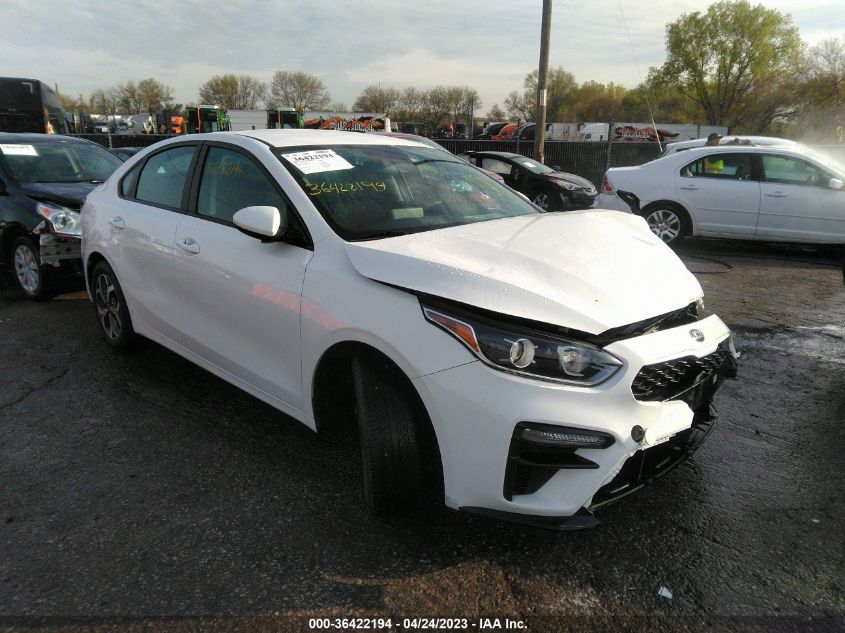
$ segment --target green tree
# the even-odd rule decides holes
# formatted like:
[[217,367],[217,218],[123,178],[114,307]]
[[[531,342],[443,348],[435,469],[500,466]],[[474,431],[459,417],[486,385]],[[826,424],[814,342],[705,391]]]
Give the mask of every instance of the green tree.
[[795,85],[802,47],[799,35],[789,16],[760,5],[752,6],[747,0],[723,1],[709,5],[706,13],[696,12],[683,15],[666,27],[666,41],[667,59],[661,71],[662,75],[683,94],[700,105],[709,124],[730,126],[753,132],[763,130],[780,117],[789,115],[791,98],[789,84]]
[[822,143],[837,142],[845,142],[845,36],[838,38],[829,38],[808,49],[804,61],[804,81],[799,88],[801,108],[796,127],[801,133],[803,139]]

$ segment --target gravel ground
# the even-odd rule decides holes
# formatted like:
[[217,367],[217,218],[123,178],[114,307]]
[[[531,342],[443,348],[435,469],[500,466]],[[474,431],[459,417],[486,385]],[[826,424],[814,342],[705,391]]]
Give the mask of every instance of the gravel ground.
[[[91,306],[72,282],[58,299],[39,304],[22,301],[4,277],[0,289],[0,630],[158,631],[309,630],[308,617],[424,617],[469,617],[468,630],[484,630],[483,617],[511,618],[534,631],[628,630],[845,631],[845,470],[841,453],[845,443],[845,295],[835,250],[699,241],[686,245],[681,256],[705,287],[707,306],[732,326],[742,355],[739,379],[725,383],[716,399],[720,419],[710,437],[692,459],[652,485],[597,514],[602,523],[592,530],[559,534],[437,508],[386,522],[362,513],[357,456],[344,441],[327,440],[157,345],[147,344],[132,356],[113,355],[100,339]],[[671,599],[657,595],[662,586],[672,593]]]

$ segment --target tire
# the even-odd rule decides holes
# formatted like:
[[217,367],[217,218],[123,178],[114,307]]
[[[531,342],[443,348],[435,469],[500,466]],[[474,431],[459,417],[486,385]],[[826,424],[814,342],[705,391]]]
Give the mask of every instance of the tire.
[[670,203],[657,203],[646,207],[641,212],[641,216],[645,218],[652,232],[666,244],[674,245],[680,242],[682,238],[690,234],[690,224],[686,214],[680,207]]
[[10,265],[13,275],[18,287],[27,299],[38,301],[49,300],[57,294],[59,279],[58,272],[54,267],[40,263],[39,248],[31,238],[22,236],[15,239],[12,243]]
[[124,295],[113,270],[105,261],[101,261],[95,266],[91,276],[91,289],[94,299],[94,307],[101,333],[108,344],[114,349],[120,351],[127,351],[132,348],[137,338],[133,328],[131,319]]
[[418,417],[404,376],[387,361],[373,357],[357,356],[352,366],[358,417],[363,469],[363,486],[366,505],[375,514],[388,515],[409,506],[422,492],[422,470],[416,423]]
[[555,211],[559,205],[554,204],[552,200],[552,196],[545,192],[541,191],[536,191],[531,197],[531,201],[537,206],[546,211]]

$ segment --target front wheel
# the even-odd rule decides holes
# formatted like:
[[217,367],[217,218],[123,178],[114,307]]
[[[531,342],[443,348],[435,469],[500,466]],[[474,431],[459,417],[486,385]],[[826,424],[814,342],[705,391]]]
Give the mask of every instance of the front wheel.
[[689,225],[684,213],[675,207],[670,205],[659,205],[645,208],[641,215],[645,218],[652,232],[666,244],[675,244],[679,242],[681,238],[689,233]]
[[57,271],[52,267],[39,263],[40,256],[39,248],[31,238],[22,235],[13,241],[11,252],[11,265],[15,280],[25,297],[32,300],[41,301],[49,299],[56,295],[58,288],[58,278]]
[[554,210],[554,205],[553,205],[551,196],[545,192],[536,192],[532,198],[532,202],[537,206],[546,211]]
[[126,351],[132,347],[136,337],[127,305],[122,290],[112,269],[104,260],[94,267],[91,278],[95,309],[101,331],[107,343],[113,348],[120,351]]
[[411,504],[421,494],[423,481],[416,422],[418,413],[408,392],[409,388],[398,369],[385,360],[372,357],[357,357],[353,364],[353,375],[357,407],[362,457],[365,501],[370,510],[378,514],[389,514]]

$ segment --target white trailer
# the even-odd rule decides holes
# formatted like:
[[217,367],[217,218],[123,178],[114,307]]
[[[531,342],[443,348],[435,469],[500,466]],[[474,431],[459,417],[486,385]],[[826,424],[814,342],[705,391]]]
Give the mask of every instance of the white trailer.
[[267,129],[267,110],[228,110],[227,114],[229,118],[230,126],[230,131],[242,131],[254,129]]
[[[642,122],[614,122],[613,140],[625,142],[655,142],[659,135],[661,142],[671,142],[701,138],[705,138],[710,134],[715,132],[724,136],[729,133],[729,127],[723,126],[688,124],[674,124]],[[579,140],[588,141],[608,141],[609,123],[584,123],[579,130]],[[658,130],[655,135],[655,126]]]

